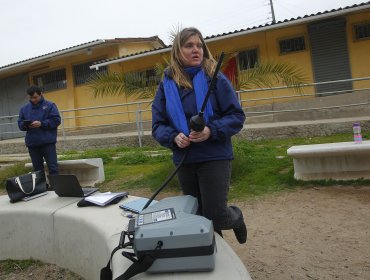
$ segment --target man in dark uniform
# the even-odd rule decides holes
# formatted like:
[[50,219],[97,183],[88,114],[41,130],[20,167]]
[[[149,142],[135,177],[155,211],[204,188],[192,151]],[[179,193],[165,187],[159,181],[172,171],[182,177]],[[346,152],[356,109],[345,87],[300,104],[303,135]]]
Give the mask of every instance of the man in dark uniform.
[[26,90],[30,101],[30,102],[22,107],[19,114],[18,123],[19,129],[23,131],[27,131],[25,141],[27,147],[31,158],[34,171],[44,170],[44,158],[49,170],[49,174],[58,174],[58,169],[56,149],[57,135],[57,129],[61,122],[61,118],[57,107],[55,103],[45,100],[40,88],[36,86],[32,86]]

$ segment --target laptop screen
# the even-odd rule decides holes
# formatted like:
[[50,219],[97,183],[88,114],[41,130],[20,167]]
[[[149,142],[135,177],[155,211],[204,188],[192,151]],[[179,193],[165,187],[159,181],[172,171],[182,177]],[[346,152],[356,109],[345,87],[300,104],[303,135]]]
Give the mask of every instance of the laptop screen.
[[97,188],[82,188],[76,176],[72,174],[59,174],[57,175],[49,175],[49,181],[51,186],[54,190],[57,195],[61,197],[82,197],[87,196],[97,191],[99,189]]

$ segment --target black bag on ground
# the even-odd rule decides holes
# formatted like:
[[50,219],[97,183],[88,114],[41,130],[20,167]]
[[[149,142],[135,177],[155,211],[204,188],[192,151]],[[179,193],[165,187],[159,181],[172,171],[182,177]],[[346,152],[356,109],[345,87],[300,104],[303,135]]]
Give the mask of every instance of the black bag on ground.
[[6,179],[6,189],[11,202],[16,202],[21,200],[26,197],[35,195],[46,191],[47,189],[45,176],[43,170],[34,172],[18,176]]

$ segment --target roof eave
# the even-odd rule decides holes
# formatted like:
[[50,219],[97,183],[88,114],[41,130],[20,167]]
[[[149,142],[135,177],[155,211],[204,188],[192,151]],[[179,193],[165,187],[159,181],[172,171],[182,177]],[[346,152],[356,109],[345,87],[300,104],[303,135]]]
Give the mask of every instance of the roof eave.
[[235,37],[257,32],[261,32],[269,30],[278,29],[293,25],[316,21],[322,19],[334,17],[346,14],[360,10],[364,9],[363,5],[358,7],[354,7],[337,11],[330,12],[317,15],[317,14],[305,17],[290,20],[286,22],[279,22],[275,24],[271,24],[267,26],[263,26],[243,31],[230,34],[222,35],[213,38],[209,38],[204,41],[210,42],[217,41],[222,39]]
[[[294,19],[289,20],[285,22],[279,22],[275,24],[253,28],[239,32],[235,32],[231,34],[219,35],[215,35],[215,37],[204,39],[207,43],[226,39],[245,35],[253,33],[266,31],[270,30],[277,29],[299,24],[316,21],[322,19],[334,17],[354,12],[361,10],[365,10],[363,5],[355,7],[349,8],[343,8],[342,10],[330,12],[324,12],[321,14],[310,15],[310,16]],[[168,48],[146,52],[142,54],[134,55],[120,58],[113,60],[95,64],[89,67],[91,69],[99,69],[99,67],[106,66],[111,64],[118,63],[147,56],[153,55],[170,51],[170,46]]]
[[101,39],[95,41],[81,45],[52,53],[45,55],[40,56],[33,59],[26,60],[21,62],[10,65],[0,69],[0,73],[1,73],[18,68],[23,66],[28,65],[35,63],[41,62],[45,60],[66,54],[74,52],[79,50],[84,49],[98,45],[99,45],[105,42],[105,40]]
[[100,66],[101,67],[106,66],[112,64],[121,62],[126,61],[143,57],[150,55],[153,55],[167,52],[171,50],[171,49],[172,48],[169,47],[144,53],[140,54],[124,57],[113,60],[100,63],[90,66],[90,69],[93,69],[98,70]]

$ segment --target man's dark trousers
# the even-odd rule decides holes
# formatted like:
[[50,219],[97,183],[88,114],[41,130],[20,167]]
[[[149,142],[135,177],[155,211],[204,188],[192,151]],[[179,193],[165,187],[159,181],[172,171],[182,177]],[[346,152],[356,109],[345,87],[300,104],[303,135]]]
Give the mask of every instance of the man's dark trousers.
[[29,152],[31,159],[34,171],[44,170],[44,158],[46,162],[49,170],[49,174],[58,174],[58,167],[56,150],[56,146],[53,142],[53,144],[44,144],[39,146],[33,147],[28,147]]

